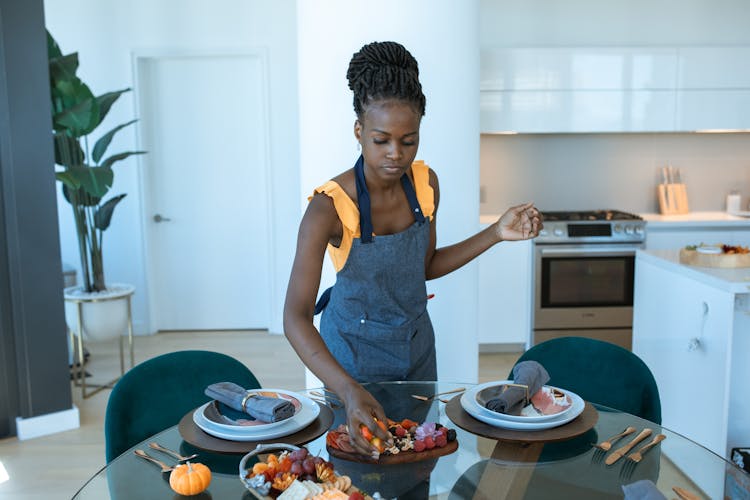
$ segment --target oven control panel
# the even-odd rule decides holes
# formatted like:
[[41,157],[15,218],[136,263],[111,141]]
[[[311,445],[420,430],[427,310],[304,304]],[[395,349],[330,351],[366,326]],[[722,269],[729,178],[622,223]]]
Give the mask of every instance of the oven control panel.
[[645,222],[641,220],[605,221],[544,221],[544,227],[535,241],[536,243],[559,244],[580,242],[585,243],[642,243],[645,239]]

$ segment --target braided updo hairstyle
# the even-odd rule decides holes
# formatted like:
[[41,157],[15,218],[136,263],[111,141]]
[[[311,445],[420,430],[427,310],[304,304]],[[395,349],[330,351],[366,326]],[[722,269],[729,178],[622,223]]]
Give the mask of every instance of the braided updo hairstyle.
[[373,100],[395,99],[410,103],[420,115],[424,117],[426,101],[419,79],[418,63],[405,47],[396,42],[389,41],[385,42],[373,42],[362,47],[351,59],[347,73],[348,85],[354,94],[353,103],[355,112],[359,118],[363,117],[364,110]]

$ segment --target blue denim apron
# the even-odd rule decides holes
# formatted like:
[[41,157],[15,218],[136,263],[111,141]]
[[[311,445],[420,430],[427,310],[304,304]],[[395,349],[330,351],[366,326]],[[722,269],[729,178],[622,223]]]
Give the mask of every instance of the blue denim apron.
[[437,380],[434,333],[426,307],[425,259],[430,237],[430,221],[422,213],[413,185],[406,174],[402,175],[401,182],[415,219],[412,225],[400,233],[373,237],[369,194],[365,183],[363,159],[361,155],[355,166],[361,237],[354,239],[344,267],[337,273],[335,285],[324,292],[316,308],[316,313],[322,310],[320,333],[330,352],[350,375],[359,382],[372,382],[396,380]]

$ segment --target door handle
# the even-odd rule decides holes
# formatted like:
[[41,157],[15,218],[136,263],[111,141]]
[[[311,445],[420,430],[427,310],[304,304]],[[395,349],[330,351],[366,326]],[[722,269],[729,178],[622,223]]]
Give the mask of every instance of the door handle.
[[163,216],[159,214],[155,214],[153,217],[154,222],[158,223],[171,221],[171,219],[169,218],[163,217]]

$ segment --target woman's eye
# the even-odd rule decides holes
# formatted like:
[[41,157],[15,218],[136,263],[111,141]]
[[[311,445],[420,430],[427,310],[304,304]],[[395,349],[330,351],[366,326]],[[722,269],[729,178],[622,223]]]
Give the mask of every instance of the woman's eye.
[[417,143],[410,141],[408,142],[403,142],[402,144],[405,146],[413,146]]
[[374,139],[373,141],[374,143],[379,145],[386,144],[387,142],[387,140],[381,139]]

